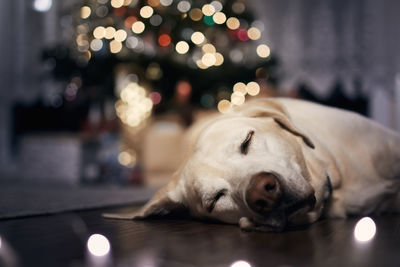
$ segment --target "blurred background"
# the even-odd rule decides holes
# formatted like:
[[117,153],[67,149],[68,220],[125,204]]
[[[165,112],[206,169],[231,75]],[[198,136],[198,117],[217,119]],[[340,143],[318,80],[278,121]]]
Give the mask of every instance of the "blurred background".
[[240,105],[253,98],[271,96],[284,96],[306,99],[359,112],[395,130],[400,131],[400,55],[399,0],[217,0],[213,1],[191,0],[70,0],[66,1],[44,0],[2,0],[0,6],[0,182],[55,183],[77,185],[91,185],[106,184],[132,186],[142,185],[155,186],[165,183],[179,164],[182,154],[183,135],[188,127],[200,118],[214,112],[227,112],[233,105]]

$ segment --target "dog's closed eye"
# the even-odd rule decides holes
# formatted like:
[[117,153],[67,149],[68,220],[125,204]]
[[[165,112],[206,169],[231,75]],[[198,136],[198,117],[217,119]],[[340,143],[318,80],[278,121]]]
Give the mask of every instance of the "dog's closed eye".
[[225,195],[227,190],[225,189],[223,189],[219,191],[207,202],[209,202],[206,206],[207,211],[210,213],[212,212],[218,200]]
[[252,138],[254,134],[254,131],[249,131],[245,139],[242,143],[240,147],[240,150],[241,154],[247,155],[248,151]]

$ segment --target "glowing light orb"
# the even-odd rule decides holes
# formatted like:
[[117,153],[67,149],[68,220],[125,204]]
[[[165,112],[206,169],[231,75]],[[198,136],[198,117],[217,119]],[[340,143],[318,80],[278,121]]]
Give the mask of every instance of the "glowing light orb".
[[227,27],[232,30],[235,30],[239,28],[240,26],[240,22],[237,18],[233,17],[230,17],[226,22]]
[[206,4],[202,7],[202,11],[205,16],[210,16],[214,14],[215,12],[215,10],[214,6],[213,6],[210,4]]
[[255,96],[259,94],[260,92],[260,87],[258,83],[254,82],[249,82],[246,87],[247,91],[247,93],[251,96]]
[[145,6],[141,8],[140,11],[140,15],[144,18],[148,18],[152,16],[154,11],[152,7],[148,6]]
[[360,220],[357,223],[354,230],[354,236],[357,241],[361,242],[365,242],[369,241],[375,236],[376,232],[376,226],[373,220],[369,217],[365,217]]
[[218,12],[213,15],[213,19],[216,24],[221,24],[225,23],[226,19],[226,15],[222,12]]
[[142,33],[145,29],[145,25],[144,23],[140,21],[137,21],[132,24],[132,31],[137,34],[138,34]]
[[91,12],[90,6],[89,8],[88,6],[83,6],[81,9],[81,18],[84,19],[88,18],[90,16]]
[[233,263],[232,263],[230,267],[251,267],[251,266],[248,262],[244,261],[237,261]]
[[41,12],[47,12],[52,6],[52,0],[35,0],[33,4],[33,7],[36,11]]
[[226,113],[230,110],[232,105],[229,101],[224,99],[224,100],[219,101],[218,105],[217,106],[218,111],[222,113]]
[[267,58],[270,54],[270,49],[267,45],[263,44],[262,44],[257,47],[256,51],[259,57],[263,58]]
[[101,39],[105,37],[106,33],[106,31],[104,27],[103,26],[99,26],[95,28],[93,32],[93,36],[97,39]]
[[110,49],[111,53],[119,53],[121,51],[122,47],[122,43],[116,40],[112,40],[114,41],[111,41],[109,45],[110,45]]
[[89,237],[89,238],[87,242],[87,247],[89,251],[92,255],[100,257],[108,254],[110,250],[110,244],[107,238],[104,236],[100,234],[94,234]]
[[198,45],[203,43],[205,41],[205,37],[203,33],[199,32],[194,32],[191,37],[192,42]]
[[189,48],[189,47],[188,43],[184,41],[181,41],[177,43],[175,48],[178,53],[180,54],[184,54],[188,52]]

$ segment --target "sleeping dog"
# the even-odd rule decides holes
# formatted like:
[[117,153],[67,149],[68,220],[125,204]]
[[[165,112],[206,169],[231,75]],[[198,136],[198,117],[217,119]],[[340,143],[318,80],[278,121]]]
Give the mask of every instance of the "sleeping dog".
[[143,219],[156,215],[163,215],[182,208],[188,210],[193,217],[216,220],[232,224],[238,224],[243,230],[283,231],[286,227],[313,223],[322,216],[343,218],[349,215],[362,215],[385,212],[400,212],[400,134],[385,128],[373,121],[351,112],[299,100],[280,98],[270,98],[255,100],[238,107],[228,114],[218,115],[197,124],[191,131],[187,156],[180,169],[175,173],[171,182],[157,192],[151,200],[137,212],[132,214],[104,214],[105,217],[125,219]]

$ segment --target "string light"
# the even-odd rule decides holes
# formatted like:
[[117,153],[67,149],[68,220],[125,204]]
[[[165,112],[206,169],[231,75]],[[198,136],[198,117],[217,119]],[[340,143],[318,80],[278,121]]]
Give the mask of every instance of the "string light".
[[180,54],[186,54],[188,52],[189,48],[189,46],[187,42],[183,41],[179,41],[176,45],[175,50],[176,48],[176,51]]
[[258,46],[257,47],[256,51],[258,56],[262,58],[267,58],[270,54],[270,49],[267,45],[263,44],[262,44]]
[[238,92],[242,94],[243,95],[245,95],[247,93],[246,86],[244,83],[240,82],[236,83],[233,87],[233,90],[234,92]]
[[132,24],[132,31],[137,34],[138,34],[142,33],[145,29],[145,27],[144,23],[140,21],[137,21]]
[[226,15],[222,12],[218,12],[213,15],[213,19],[216,24],[221,24],[225,23],[226,19]]
[[214,6],[213,6],[209,4],[205,4],[202,8],[202,11],[205,16],[212,16],[215,12],[215,10]]
[[251,27],[247,32],[248,37],[252,40],[256,40],[260,39],[261,35],[261,34],[260,30],[255,27]]
[[117,31],[116,30],[114,37],[115,40],[121,42],[125,41],[127,37],[127,34],[125,30],[121,29]]
[[114,8],[119,8],[123,6],[124,2],[124,0],[111,0],[111,6]]
[[94,51],[98,51],[102,49],[103,45],[103,41],[99,39],[93,39],[90,44],[90,48]]
[[218,105],[217,106],[218,111],[222,113],[226,113],[230,110],[232,105],[229,101],[224,99],[224,100],[219,101]]
[[240,22],[237,18],[233,17],[230,17],[226,22],[227,27],[232,30],[235,30],[239,28],[240,26]]
[[171,42],[171,37],[167,34],[163,34],[159,36],[158,41],[159,45],[163,47],[164,47],[168,46]]
[[203,15],[202,11],[198,8],[196,8],[192,9],[189,13],[189,17],[194,21],[200,21],[202,19]]
[[198,45],[202,44],[205,40],[205,38],[204,34],[198,31],[192,34],[191,39],[193,43]]
[[247,92],[250,96],[254,96],[258,95],[260,91],[260,87],[258,83],[254,82],[249,82],[246,87]]
[[102,26],[98,26],[98,28],[97,26],[93,32],[93,36],[98,39],[101,39],[105,37],[106,31],[104,27]]
[[86,6],[83,6],[81,9],[81,17],[82,19],[86,19],[90,16],[91,12],[91,11],[90,7]]
[[106,39],[110,39],[114,38],[114,36],[116,31],[114,27],[109,26],[109,28],[108,26],[105,30],[105,37]]
[[189,11],[191,7],[191,6],[190,2],[189,2],[185,0],[178,2],[177,8],[180,12],[185,13]]
[[140,11],[140,15],[144,18],[150,18],[153,14],[154,11],[152,7],[148,6],[145,6],[141,8]]

